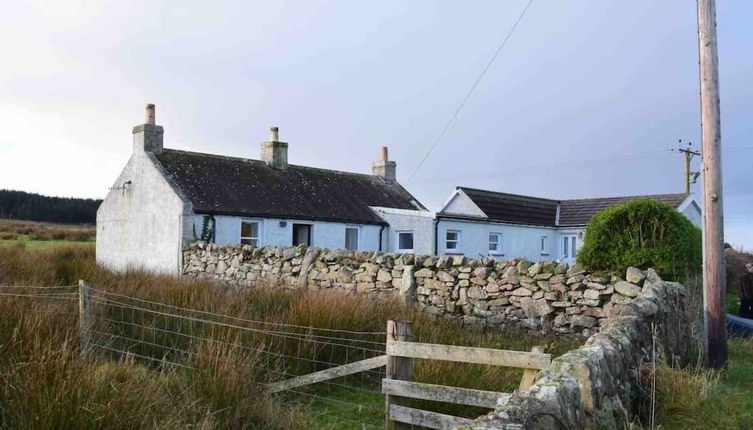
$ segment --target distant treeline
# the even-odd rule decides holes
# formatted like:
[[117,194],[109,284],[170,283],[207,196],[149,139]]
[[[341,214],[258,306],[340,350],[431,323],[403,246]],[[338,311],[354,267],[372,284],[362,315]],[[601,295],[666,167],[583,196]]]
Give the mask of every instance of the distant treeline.
[[0,219],[10,219],[73,224],[94,224],[96,220],[96,211],[103,200],[72,198],[52,197],[20,191],[0,189]]

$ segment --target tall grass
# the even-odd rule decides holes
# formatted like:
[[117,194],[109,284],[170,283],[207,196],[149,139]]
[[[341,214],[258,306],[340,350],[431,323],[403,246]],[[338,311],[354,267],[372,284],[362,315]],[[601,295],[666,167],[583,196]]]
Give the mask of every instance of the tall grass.
[[[283,396],[284,406],[261,394],[261,387],[253,382],[282,377],[275,371],[299,374],[321,369],[319,362],[342,363],[365,358],[348,341],[336,341],[344,346],[273,337],[255,332],[191,325],[191,334],[219,342],[191,342],[169,333],[156,334],[147,328],[157,326],[178,332],[185,329],[180,319],[142,312],[134,321],[136,325],[114,325],[107,330],[128,339],[145,339],[180,350],[192,351],[189,355],[173,354],[146,344],[128,350],[154,357],[166,357],[191,368],[179,368],[141,364],[127,353],[109,356],[115,361],[103,360],[103,355],[81,355],[78,349],[76,302],[37,304],[24,299],[0,300],[0,385],[0,427],[77,428],[319,428],[320,421],[310,419],[306,412],[319,404],[298,410],[294,396]],[[384,332],[387,319],[413,320],[415,341],[522,350],[527,350],[544,343],[555,356],[578,346],[577,341],[534,337],[519,333],[500,334],[471,331],[454,321],[438,320],[406,308],[399,300],[370,298],[366,296],[296,292],[261,284],[256,288],[238,288],[135,271],[114,274],[95,265],[93,248],[67,247],[29,252],[20,247],[0,247],[0,285],[24,285],[33,286],[74,285],[83,278],[101,291],[244,319],[339,330],[367,332]],[[520,369],[420,360],[416,362],[415,379],[422,382],[500,391],[516,390],[523,373]],[[342,397],[383,409],[382,396],[315,386],[308,389],[311,394]],[[458,415],[475,416],[485,412],[481,409],[417,402],[420,407]],[[259,355],[258,348],[307,359],[292,367],[288,361],[270,361]],[[119,309],[96,303],[94,314],[115,320]],[[379,377],[358,374],[359,382],[378,391]],[[339,425],[336,419],[327,421],[326,428],[352,428],[352,423]],[[327,334],[315,330],[306,332],[313,336]],[[366,338],[379,342],[383,335]],[[350,418],[364,419],[357,411]]]
[[731,339],[728,343],[730,353],[728,367],[722,370],[706,369],[698,365],[680,369],[661,364],[653,368],[646,368],[643,378],[646,387],[650,387],[653,378],[656,382],[656,390],[654,394],[657,402],[657,421],[665,430],[746,429],[753,429],[753,339]]
[[87,241],[93,241],[96,235],[95,227],[91,226],[86,226],[55,224],[29,221],[0,220],[0,240],[8,240],[63,241],[74,241],[78,242]]

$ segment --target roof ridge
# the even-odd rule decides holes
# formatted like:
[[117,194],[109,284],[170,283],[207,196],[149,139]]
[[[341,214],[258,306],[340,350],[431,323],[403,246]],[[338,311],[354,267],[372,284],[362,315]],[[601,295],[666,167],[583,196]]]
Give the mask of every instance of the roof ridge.
[[[176,149],[166,148],[163,150],[179,153],[201,156],[213,157],[218,159],[235,160],[245,162],[266,164],[264,161],[256,159],[209,153]],[[301,165],[289,164],[288,167],[294,167],[298,169],[306,169],[325,172],[331,172],[348,175],[361,176],[367,177],[373,179],[384,179],[380,177],[372,174],[354,172],[350,172],[341,170],[320,168],[316,167]]]
[[598,197],[575,199],[564,199],[559,202],[571,202],[590,201],[597,200],[620,199],[627,199],[648,198],[668,196],[677,197],[681,196],[686,197],[692,194],[687,193],[666,193],[662,194],[650,194],[632,195],[628,195],[604,197]]
[[534,196],[518,194],[503,192],[499,191],[487,190],[477,188],[461,186],[457,186],[456,189],[465,190],[469,190],[487,193],[489,193],[507,196],[527,198],[530,199],[544,200],[550,202],[559,203],[560,200]]

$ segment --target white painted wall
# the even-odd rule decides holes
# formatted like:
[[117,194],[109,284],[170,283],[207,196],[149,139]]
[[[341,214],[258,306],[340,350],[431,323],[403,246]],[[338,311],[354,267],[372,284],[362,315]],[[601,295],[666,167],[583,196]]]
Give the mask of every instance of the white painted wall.
[[461,190],[455,190],[448,201],[439,212],[484,217],[488,216]]
[[190,222],[191,204],[183,200],[163,175],[157,161],[151,153],[135,152],[128,162],[97,211],[96,261],[111,270],[140,269],[163,273],[178,274],[180,271],[182,239],[184,224]]
[[[379,233],[382,226],[332,222],[295,220],[291,219],[224,216],[217,215],[215,219],[215,243],[219,245],[240,244],[241,222],[245,220],[260,222],[260,246],[270,245],[275,246],[292,246],[293,224],[308,224],[312,226],[312,246],[331,249],[345,249],[345,227],[355,227],[359,229],[358,249],[368,251],[379,250]],[[193,226],[188,229],[184,239],[189,242],[194,241],[193,227],[198,235],[201,234],[203,223],[203,215],[194,215],[193,220]],[[388,231],[386,226],[383,235]],[[281,227],[281,222],[285,224]]]
[[[470,258],[484,257],[489,255],[489,233],[502,233],[502,243],[501,254],[493,255],[497,259],[509,259],[523,257],[533,261],[556,259],[555,250],[556,231],[554,228],[514,225],[510,224],[477,222],[461,220],[451,220],[441,219],[438,225],[438,254],[462,254]],[[448,250],[446,246],[446,234],[448,230],[460,231],[460,242],[457,250]],[[541,236],[547,236],[547,245],[544,254],[540,250],[540,240]]]
[[397,248],[397,233],[401,231],[409,231],[414,233],[414,247],[413,252],[417,254],[434,254],[434,213],[428,211],[410,210],[379,207],[371,207],[377,214],[389,224],[389,228],[385,229],[386,234],[383,237],[383,249],[389,252],[400,252]]
[[679,211],[697,227],[701,229],[702,221],[702,215],[700,205],[696,199],[692,196],[689,196],[687,200],[681,204],[678,208]]

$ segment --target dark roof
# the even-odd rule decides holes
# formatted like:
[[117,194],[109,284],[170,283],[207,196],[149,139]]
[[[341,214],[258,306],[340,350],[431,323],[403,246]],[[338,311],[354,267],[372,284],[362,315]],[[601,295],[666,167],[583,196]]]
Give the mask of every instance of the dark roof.
[[[600,211],[619,204],[638,199],[650,199],[669,204],[676,208],[687,198],[688,194],[666,194],[601,198],[566,200],[559,201],[555,200],[497,192],[461,187],[456,187],[469,197],[487,216],[488,220],[501,222],[542,226],[550,226],[571,227],[587,225],[591,218]],[[463,216],[441,212],[437,215],[446,218],[456,218],[479,219],[474,216]],[[556,213],[559,204],[559,215]]]
[[554,226],[558,202],[554,200],[469,188],[463,187],[457,187],[463,192],[492,220],[510,223],[549,226]]
[[688,195],[683,193],[671,194],[649,195],[602,198],[567,200],[561,201],[559,219],[559,226],[582,226],[587,224],[594,215],[603,210],[616,205],[638,199],[649,199],[668,204],[676,208],[686,199]]
[[426,209],[399,184],[374,175],[359,174],[291,165],[284,171],[272,169],[264,161],[166,149],[156,157],[168,175],[191,202],[195,213],[222,215],[252,216],[378,224],[386,224],[368,206],[381,206],[402,209]]

